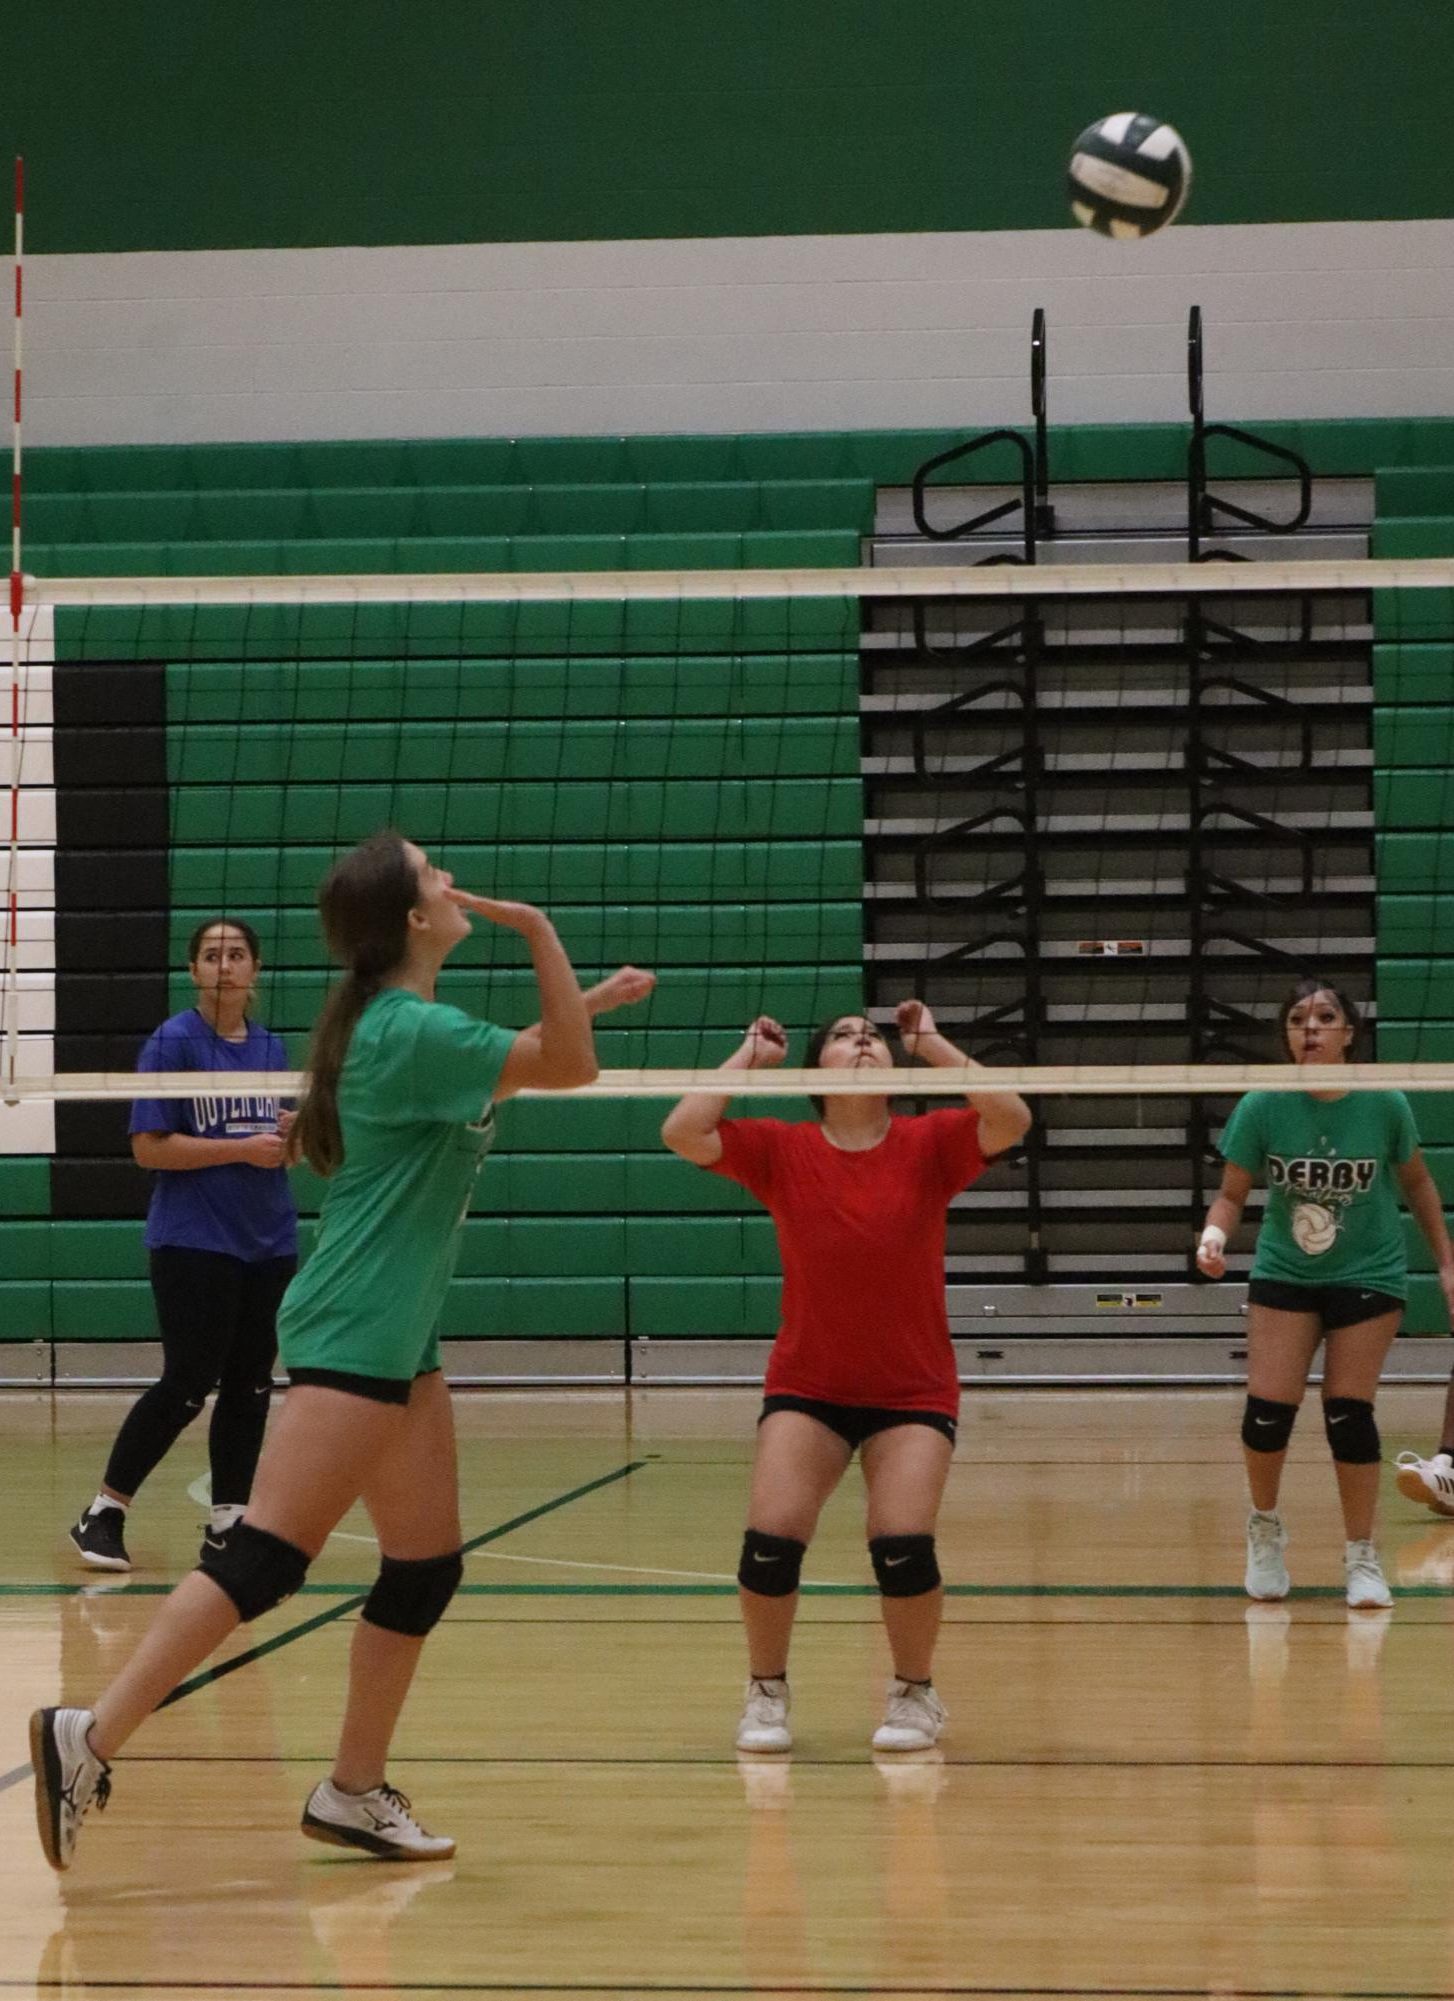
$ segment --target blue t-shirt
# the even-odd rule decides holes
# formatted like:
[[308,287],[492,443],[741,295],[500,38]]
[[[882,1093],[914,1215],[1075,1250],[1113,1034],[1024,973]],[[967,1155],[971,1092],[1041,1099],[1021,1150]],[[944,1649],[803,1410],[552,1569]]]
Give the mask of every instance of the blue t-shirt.
[[[147,1249],[186,1248],[227,1254],[249,1263],[297,1255],[296,1211],[285,1169],[260,1168],[241,1161],[188,1170],[155,1173],[144,1239]],[[287,1051],[280,1037],[249,1020],[245,1041],[230,1042],[218,1034],[194,1008],[168,1018],[148,1040],[137,1062],[138,1071],[252,1072],[287,1069]],[[203,1090],[190,1099],[135,1099],[129,1132],[175,1133],[210,1139],[241,1139],[276,1130],[280,1106],[276,1097],[228,1096],[224,1090]]]

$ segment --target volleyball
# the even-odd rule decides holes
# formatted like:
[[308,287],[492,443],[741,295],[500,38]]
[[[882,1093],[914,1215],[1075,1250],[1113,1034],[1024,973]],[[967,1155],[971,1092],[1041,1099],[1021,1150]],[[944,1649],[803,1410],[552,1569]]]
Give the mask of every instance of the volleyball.
[[1141,113],[1119,112],[1101,119],[1081,133],[1073,146],[1068,175],[1071,209],[1078,223],[1119,240],[1151,235],[1173,221],[1183,207],[1191,180],[1191,160],[1184,142],[1171,125]]

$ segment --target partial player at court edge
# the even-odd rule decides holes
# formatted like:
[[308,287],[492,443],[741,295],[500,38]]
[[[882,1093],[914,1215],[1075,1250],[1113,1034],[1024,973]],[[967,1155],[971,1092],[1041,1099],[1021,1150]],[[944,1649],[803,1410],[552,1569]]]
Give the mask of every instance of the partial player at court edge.
[[297,1219],[283,1158],[293,1114],[274,1099],[229,1094],[227,1075],[287,1070],[284,1041],[248,1014],[263,963],[258,935],[247,922],[221,917],[196,926],[186,954],[197,1002],[161,1024],[140,1052],[138,1070],[202,1072],[193,1099],[135,1099],[129,1122],[136,1163],[154,1174],[144,1238],[164,1360],[161,1377],[137,1400],[117,1433],[98,1493],[68,1532],[86,1565],[116,1572],[132,1568],[124,1536],[129,1508],[144,1482],[217,1390],[208,1438],[211,1506],[205,1545],[217,1547],[244,1512],[261,1450],[271,1395],[278,1306],[297,1267]]
[[[683,1159],[741,1183],[773,1216],[783,1271],[782,1320],[768,1365],[738,1578],[748,1651],[747,1698],[735,1741],[742,1752],[785,1752],[792,1747],[787,1669],[803,1559],[824,1505],[858,1449],[867,1493],[867,1536],[892,1658],[885,1714],[872,1739],[877,1751],[925,1750],[938,1739],[947,1717],[931,1677],[944,1593],[936,1553],[937,1518],[956,1436],[960,1390],[945,1301],[946,1208],[953,1196],[979,1178],[989,1159],[1020,1142],[1032,1121],[1021,1098],[1001,1091],[916,1117],[893,1115],[888,1097],[871,1093],[813,1098],[814,1120],[725,1119],[730,1095],[694,1094],[682,1099],[663,1124],[663,1142]],[[869,1018],[846,1014],[822,1025],[808,1041],[805,1067],[874,1069],[893,1065],[887,1041]],[[909,998],[895,1012],[906,1052],[934,1066],[967,1065],[970,1059],[939,1033],[927,1005]],[[780,1065],[788,1049],[785,1029],[763,1015],[720,1069],[725,1073]]]
[[[1323,1411],[1345,1525],[1345,1587],[1350,1609],[1376,1609],[1393,1603],[1373,1539],[1381,1454],[1374,1404],[1384,1360],[1397,1333],[1407,1297],[1408,1275],[1395,1183],[1401,1189],[1435,1259],[1445,1300],[1454,1314],[1454,1260],[1438,1190],[1420,1153],[1412,1111],[1403,1092],[1254,1091],[1241,1099],[1220,1136],[1224,1173],[1200,1238],[1197,1266],[1210,1279],[1226,1275],[1225,1249],[1256,1178],[1266,1177],[1268,1193],[1248,1290],[1248,1388],[1241,1433],[1252,1504],[1247,1527],[1246,1591],[1254,1600],[1280,1601],[1291,1588],[1285,1553],[1288,1537],[1278,1504],[1286,1453],[1317,1348],[1324,1342]],[[1293,1064],[1327,1065],[1348,1062],[1362,1027],[1356,1006],[1330,982],[1310,977],[1295,984],[1279,1015],[1279,1040]]]
[[[381,1564],[352,1641],[347,1708],[332,1774],[310,1793],[301,1824],[309,1837],[393,1860],[450,1856],[454,1841],[425,1832],[386,1775],[387,1752],[424,1645],[462,1579],[462,1552],[453,1417],[441,1367],[438,1327],[476,1177],[494,1136],[494,1105],[520,1090],[571,1089],[596,1078],[592,1016],[649,994],[654,978],[627,967],[585,995],[551,922],[538,908],[466,894],[414,844],[390,831],[368,839],[333,866],[318,895],[328,950],[346,969],[318,1019],[294,1141],[329,1185],[316,1251],[286,1294],[278,1326],[290,1386],[244,1517],[167,1599],[128,1664],[91,1707],[42,1708],[30,1719],[38,1827],[47,1860],[67,1869],[85,1813],[110,1797],[110,1760],[167,1695],[238,1627],[291,1596],[345,1511],[361,1498],[377,1532]],[[531,951],[541,1019],[517,1034],[434,999],[442,964],[470,933],[469,912],[521,935]]]

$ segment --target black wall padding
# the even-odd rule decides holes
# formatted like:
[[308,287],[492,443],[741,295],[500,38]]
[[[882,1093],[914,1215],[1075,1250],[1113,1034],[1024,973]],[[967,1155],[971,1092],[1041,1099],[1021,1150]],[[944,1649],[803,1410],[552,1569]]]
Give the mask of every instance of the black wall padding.
[[[170,804],[167,780],[166,676],[160,664],[87,663],[58,663],[54,680],[54,751],[56,798],[56,1064],[58,1071],[131,1069],[143,1041],[169,1013],[168,854]],[[50,1207],[54,1218],[132,1218],[145,1212],[150,1182],[131,1160],[126,1102],[58,1103]]]

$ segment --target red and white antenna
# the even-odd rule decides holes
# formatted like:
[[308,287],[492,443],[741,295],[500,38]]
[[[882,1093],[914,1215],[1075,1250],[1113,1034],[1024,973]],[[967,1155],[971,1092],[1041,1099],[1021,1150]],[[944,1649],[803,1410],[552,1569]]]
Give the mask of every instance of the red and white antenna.
[[10,711],[11,761],[5,967],[6,1028],[5,1083],[12,1087],[17,1073],[19,1020],[19,860],[22,709],[21,690],[21,624],[23,607],[22,532],[23,285],[24,161],[18,155],[15,162],[14,211],[14,355],[12,444],[12,501],[10,589],[11,639]]

